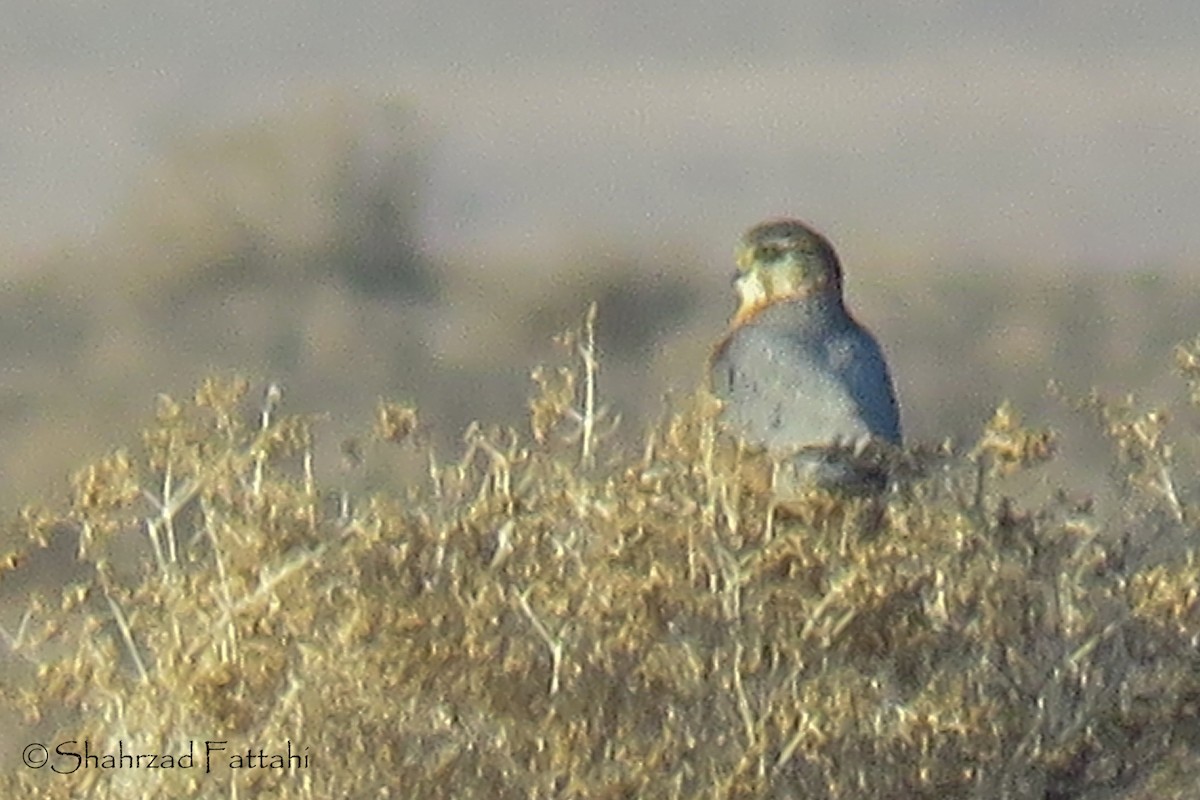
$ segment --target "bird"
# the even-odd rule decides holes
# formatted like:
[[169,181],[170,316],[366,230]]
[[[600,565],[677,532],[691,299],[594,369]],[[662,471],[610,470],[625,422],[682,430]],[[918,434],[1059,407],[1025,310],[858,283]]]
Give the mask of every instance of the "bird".
[[776,466],[773,489],[790,494],[816,488],[851,494],[879,495],[890,480],[883,454],[903,446],[900,411],[886,357],[876,338],[851,315],[844,302],[842,269],[836,251],[824,236],[802,221],[781,217],[752,226],[737,243],[734,285],[739,301],[726,333],[715,344],[708,364],[709,389],[721,403],[717,421],[723,431],[742,443],[765,451]]

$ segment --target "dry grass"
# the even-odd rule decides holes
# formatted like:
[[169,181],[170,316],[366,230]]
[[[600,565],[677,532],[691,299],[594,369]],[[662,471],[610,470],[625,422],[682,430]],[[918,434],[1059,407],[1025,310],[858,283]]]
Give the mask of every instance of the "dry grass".
[[[1111,435],[1124,498],[1118,513],[1103,517],[1067,495],[1030,509],[1006,490],[1053,455],[1052,436],[1023,427],[1011,409],[1000,410],[972,449],[915,458],[925,475],[897,486],[882,509],[823,495],[787,515],[744,487],[739,468],[718,458],[710,406],[700,400],[668,413],[633,454],[618,450],[599,396],[590,316],[580,335],[566,338],[571,364],[540,371],[529,433],[472,426],[460,459],[443,464],[427,446],[413,410],[383,403],[373,436],[348,449],[362,463],[421,454],[429,466],[420,485],[367,497],[328,489],[314,479],[312,419],[280,414],[277,390],[255,404],[244,381],[207,381],[187,403],[164,398],[140,444],[79,472],[65,512],[26,511],[19,521],[32,543],[7,558],[1,581],[16,580],[42,546],[75,548],[75,564],[56,598],[28,597],[18,624],[7,627],[6,702],[21,715],[2,782],[5,797],[865,798],[1096,798],[1193,796],[1200,674],[1196,511],[1158,413],[1094,399],[1089,404]],[[192,769],[86,768],[67,775],[19,767],[18,753],[30,740],[49,743],[50,764],[69,771],[75,762],[52,751],[58,742],[87,739],[92,751],[184,754],[195,741],[197,764]],[[232,753],[286,753],[288,743],[310,762],[296,769],[229,768]],[[1178,357],[1193,389],[1200,384],[1200,342]],[[205,774],[204,741],[229,742]]]

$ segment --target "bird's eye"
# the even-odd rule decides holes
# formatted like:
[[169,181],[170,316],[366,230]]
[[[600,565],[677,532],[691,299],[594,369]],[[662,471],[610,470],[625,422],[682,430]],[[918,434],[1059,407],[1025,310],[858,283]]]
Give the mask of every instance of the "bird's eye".
[[763,262],[774,262],[781,256],[783,251],[781,247],[775,244],[764,244],[757,247],[755,255],[756,260]]

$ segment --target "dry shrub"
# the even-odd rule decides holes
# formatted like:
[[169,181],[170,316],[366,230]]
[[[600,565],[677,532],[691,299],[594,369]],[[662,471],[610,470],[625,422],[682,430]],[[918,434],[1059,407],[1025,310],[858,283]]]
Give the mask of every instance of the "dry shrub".
[[[1200,673],[1195,515],[1171,474],[1170,452],[1152,415],[1095,400],[1129,478],[1123,511],[1106,519],[1068,496],[1030,510],[1003,493],[1010,473],[1031,470],[1052,454],[1051,434],[1027,429],[1003,406],[973,448],[942,452],[878,502],[823,496],[785,514],[717,456],[712,404],[698,396],[665,416],[637,455],[615,451],[607,436],[612,423],[599,402],[592,316],[567,344],[573,365],[538,372],[531,433],[472,426],[459,460],[444,464],[428,452],[428,478],[420,485],[371,497],[336,496],[313,480],[311,420],[278,414],[276,390],[257,408],[244,381],[208,381],[188,403],[165,398],[141,445],[80,471],[67,513],[27,512],[20,520],[35,543],[70,535],[85,572],[52,603],[32,598],[21,631],[6,634],[14,661],[37,665],[5,690],[31,725],[42,719],[47,742],[88,739],[92,752],[183,753],[196,742],[194,769],[84,769],[65,775],[19,767],[3,775],[5,796],[59,797],[836,798],[1095,798],[1128,796],[1158,779],[1158,796],[1186,796],[1187,776],[1160,783],[1173,766],[1195,755]],[[396,447],[423,448],[415,411],[383,404],[374,439],[354,448],[356,462]],[[309,762],[295,769],[229,768],[230,754],[286,754],[288,743]],[[202,767],[205,740],[228,741],[209,774]],[[4,562],[11,578],[28,554],[16,553]],[[73,767],[51,747],[51,765]]]

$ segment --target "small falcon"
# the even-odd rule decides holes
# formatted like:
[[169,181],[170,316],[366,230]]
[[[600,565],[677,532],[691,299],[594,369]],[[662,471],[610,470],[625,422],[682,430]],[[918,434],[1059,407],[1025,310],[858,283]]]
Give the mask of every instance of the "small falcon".
[[887,471],[873,455],[882,447],[902,445],[899,411],[886,359],[875,337],[852,317],[844,304],[841,267],[835,251],[824,237],[800,221],[781,219],[759,224],[745,233],[738,246],[735,284],[739,302],[728,332],[715,346],[709,365],[710,389],[723,404],[719,419],[725,430],[748,445],[762,447],[780,466],[785,489],[817,487],[873,494],[887,487]]

